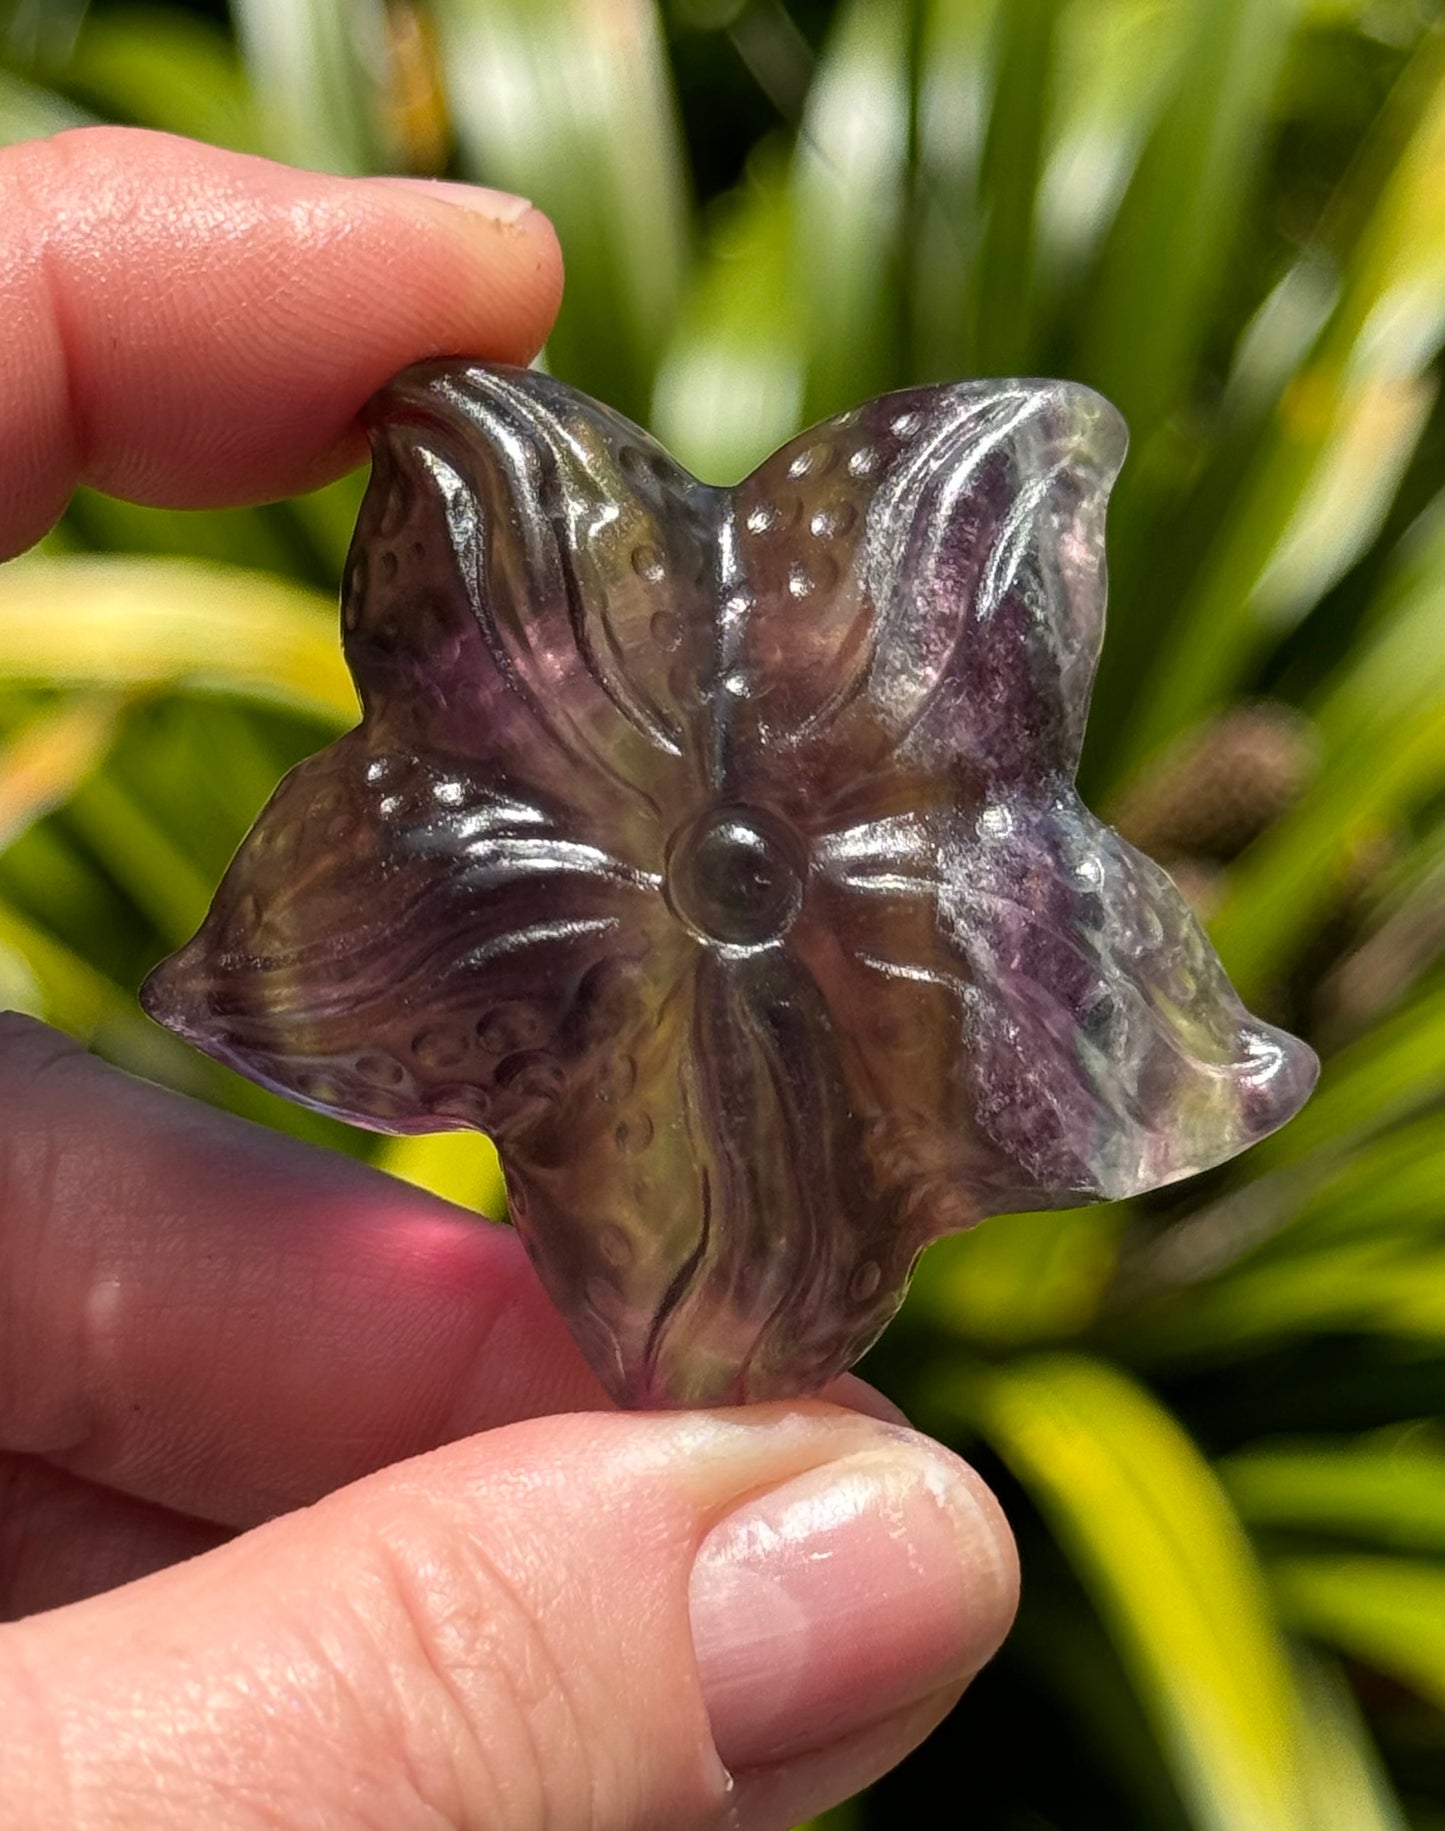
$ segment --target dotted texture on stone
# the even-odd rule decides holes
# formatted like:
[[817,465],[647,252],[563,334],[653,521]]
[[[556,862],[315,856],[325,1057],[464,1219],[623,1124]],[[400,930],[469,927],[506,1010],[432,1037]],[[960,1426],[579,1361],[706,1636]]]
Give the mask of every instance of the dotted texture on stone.
[[360,727],[286,777],[232,864],[200,934],[147,982],[146,1009],[210,1054],[310,1106],[383,1131],[480,1128],[500,1143],[515,1223],[589,1359],[618,1400],[635,1406],[727,1402],[811,1392],[852,1363],[894,1313],[922,1246],[991,1213],[1131,1195],[1220,1162],[1289,1118],[1314,1083],[1313,1054],[1246,1011],[1167,876],[1083,808],[1072,785],[1104,612],[1104,503],[1126,448],[1122,419],[1092,391],[1062,382],[1006,381],[917,388],[879,399],[801,434],[731,490],[702,485],[626,419],[547,376],[497,366],[444,361],[406,372],[372,406],[374,466],[344,581],[343,642],[365,709]]

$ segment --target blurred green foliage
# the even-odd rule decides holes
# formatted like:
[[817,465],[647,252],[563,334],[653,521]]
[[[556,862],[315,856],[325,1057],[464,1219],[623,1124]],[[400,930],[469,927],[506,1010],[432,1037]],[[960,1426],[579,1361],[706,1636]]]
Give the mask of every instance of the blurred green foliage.
[[[1320,1094],[1298,1122],[1233,1166],[1131,1205],[1001,1221],[935,1248],[870,1370],[921,1422],[972,1453],[1001,1488],[1022,1536],[1027,1588],[1018,1632],[958,1713],[904,1769],[828,1819],[833,1829],[963,1820],[982,1831],[1378,1831],[1445,1827],[1445,596],[1445,43],[1424,0],[620,0],[234,0],[233,8],[13,0],[0,8],[0,134],[11,140],[98,118],[152,125],[333,170],[447,171],[524,191],[554,215],[569,255],[569,293],[547,358],[555,371],[645,420],[697,471],[730,479],[809,418],[906,381],[1005,372],[1076,376],[1106,391],[1129,415],[1134,446],[1111,513],[1111,621],[1085,772],[1090,797],[1178,876],[1256,1006],[1310,1035],[1326,1059]],[[281,772],[351,716],[330,606],[358,486],[354,478],[305,501],[225,514],[152,512],[83,494],[41,552],[0,573],[0,999],[41,1012],[128,1066],[486,1206],[498,1199],[494,1159],[473,1139],[377,1143],[289,1108],[182,1050],[139,1017],[133,991],[145,967],[192,929],[232,848]]]

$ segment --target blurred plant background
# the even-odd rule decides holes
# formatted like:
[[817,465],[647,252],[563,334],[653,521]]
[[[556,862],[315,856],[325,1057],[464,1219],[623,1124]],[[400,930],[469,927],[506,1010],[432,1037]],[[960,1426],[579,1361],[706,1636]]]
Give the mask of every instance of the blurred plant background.
[[[645,421],[696,471],[730,480],[805,421],[906,381],[1006,372],[1081,377],[1126,411],[1134,445],[1111,512],[1111,619],[1084,776],[1089,798],[1177,875],[1255,1008],[1308,1034],[1326,1059],[1320,1093],[1298,1122],[1233,1166],[1133,1204],[1000,1221],[935,1248],[869,1371],[923,1423],[973,1454],[1002,1491],[1022,1537],[1027,1586],[1018,1632],[960,1710],[904,1769],[827,1819],[832,1830],[960,1821],[984,1831],[1391,1831],[1445,1827],[1445,412],[1445,41],[1421,0],[478,0],[237,0],[209,5],[2,0],[0,134],[12,140],[99,118],[150,125],[320,168],[462,174],[525,192],[554,215],[569,256],[569,294],[547,358],[553,370]],[[40,552],[0,572],[0,1000],[36,1011],[133,1069],[497,1211],[496,1162],[478,1139],[383,1141],[324,1124],[191,1055],[140,1017],[133,992],[146,967],[191,932],[234,845],[283,770],[353,717],[332,602],[360,479],[298,502],[223,514],[141,510],[83,492]]]

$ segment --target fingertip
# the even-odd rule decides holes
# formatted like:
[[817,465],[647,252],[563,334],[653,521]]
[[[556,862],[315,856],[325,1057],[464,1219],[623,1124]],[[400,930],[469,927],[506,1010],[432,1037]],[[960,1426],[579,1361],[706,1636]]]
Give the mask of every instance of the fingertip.
[[0,546],[11,552],[42,531],[78,480],[139,502],[198,507],[266,500],[316,487],[362,456],[359,409],[392,374],[418,360],[447,354],[525,364],[546,339],[562,292],[562,264],[554,230],[540,211],[478,188],[345,178],[307,172],[162,134],[110,127],[83,129],[7,148],[1,155],[0,294],[12,332],[0,354],[0,404],[12,455]]
[[503,224],[517,223],[535,210],[531,200],[515,193],[482,185],[417,176],[388,174],[371,178],[369,182],[375,185],[398,188],[414,196],[454,205],[494,223]]
[[997,1503],[974,1471],[950,1452],[915,1432],[886,1428],[868,1432],[855,1448],[744,1502],[716,1525],[698,1552],[690,1590],[691,1618],[704,1691],[718,1751],[731,1770],[753,1770],[841,1744],[973,1675],[997,1650],[1013,1621],[1019,1574],[1012,1538]]
[[542,348],[555,320],[564,288],[564,262],[560,242],[550,218],[526,197],[483,185],[408,176],[385,175],[353,181],[386,198],[389,207],[396,199],[405,210],[437,213],[445,235],[469,237],[497,260],[497,282],[515,309],[506,326],[511,347],[493,352],[468,349],[428,351],[427,355],[490,355],[496,360],[528,364]]

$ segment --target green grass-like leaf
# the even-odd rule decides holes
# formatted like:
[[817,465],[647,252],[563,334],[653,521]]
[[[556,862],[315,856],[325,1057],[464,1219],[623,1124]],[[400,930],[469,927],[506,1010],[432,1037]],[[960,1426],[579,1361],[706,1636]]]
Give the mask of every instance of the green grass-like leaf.
[[1197,1823],[1227,1831],[1302,1831],[1306,1825],[1296,1693],[1265,1589],[1245,1535],[1209,1467],[1172,1418],[1140,1387],[1115,1370],[1079,1357],[1058,1356],[976,1375],[959,1389],[960,1402],[1048,1516],[1115,1637]]
[[1279,1560],[1271,1569],[1272,1584],[1285,1614],[1298,1629],[1391,1675],[1438,1706],[1445,1709],[1445,1566],[1385,1557],[1320,1555]]

